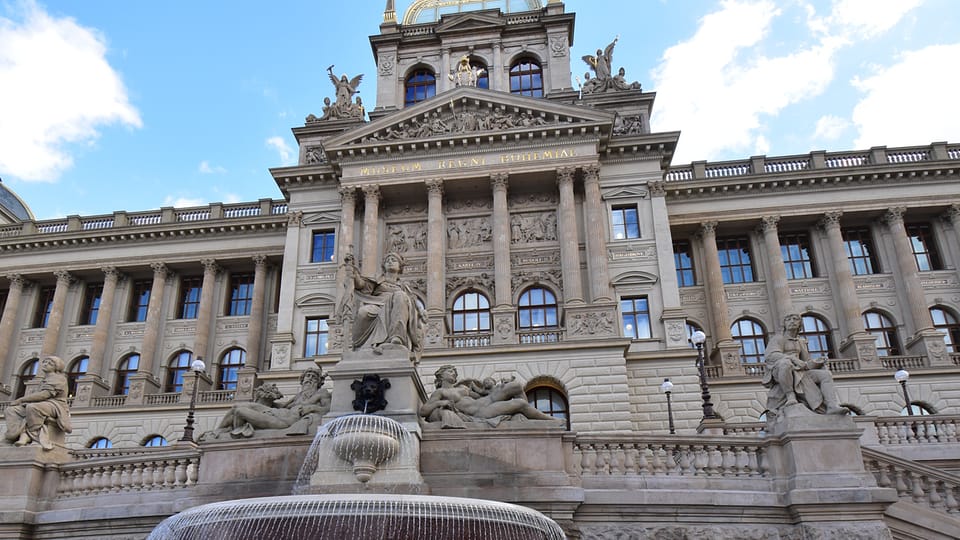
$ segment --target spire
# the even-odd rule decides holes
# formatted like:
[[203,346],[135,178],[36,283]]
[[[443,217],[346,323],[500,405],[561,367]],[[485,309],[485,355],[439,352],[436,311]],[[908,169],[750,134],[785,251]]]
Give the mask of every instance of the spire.
[[386,0],[386,5],[383,17],[383,23],[396,23],[396,15],[394,5],[394,0]]

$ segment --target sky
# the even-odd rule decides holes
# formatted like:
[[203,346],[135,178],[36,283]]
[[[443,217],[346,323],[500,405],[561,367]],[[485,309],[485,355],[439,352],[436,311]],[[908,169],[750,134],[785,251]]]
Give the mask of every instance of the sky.
[[[302,125],[307,114],[321,114],[323,97],[335,97],[325,69],[333,64],[335,73],[366,74],[359,93],[369,108],[375,101],[375,64],[367,36],[379,32],[384,0],[327,1],[169,0],[162,2],[115,0],[0,0],[0,179],[29,205],[38,220],[175,206],[184,207],[282,197],[268,168],[295,165],[298,150],[290,128]],[[956,98],[960,82],[960,9],[954,0],[565,0],[566,11],[577,13],[571,75],[582,78],[587,66],[579,59],[619,37],[612,64],[656,94],[652,131],[682,131],[673,166],[700,160],[745,159],[753,155],[795,155],[817,150],[839,151],[882,146],[923,146],[935,141],[960,142],[960,110]],[[412,0],[396,0],[398,19]]]

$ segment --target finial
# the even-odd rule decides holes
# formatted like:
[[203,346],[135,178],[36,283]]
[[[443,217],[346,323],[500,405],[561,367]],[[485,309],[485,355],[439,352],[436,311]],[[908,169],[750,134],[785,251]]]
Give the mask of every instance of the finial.
[[394,5],[394,0],[387,0],[383,18],[383,23],[396,23],[396,15]]

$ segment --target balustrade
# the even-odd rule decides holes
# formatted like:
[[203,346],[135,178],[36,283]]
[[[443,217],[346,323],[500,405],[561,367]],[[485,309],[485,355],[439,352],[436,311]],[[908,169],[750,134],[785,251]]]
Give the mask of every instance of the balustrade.
[[525,330],[516,332],[520,343],[525,344],[555,343],[562,341],[563,330],[559,329],[542,329],[540,330]]
[[615,475],[632,476],[675,476],[732,478],[755,477],[770,477],[765,461],[765,448],[757,439],[727,440],[687,438],[678,438],[665,441],[661,438],[637,437],[625,437],[619,440],[606,440],[580,436],[574,444],[574,462],[577,466],[577,470],[582,477]]
[[91,406],[99,408],[113,408],[122,407],[125,403],[127,396],[125,395],[112,395],[110,396],[105,396],[93,397],[91,400]]
[[873,473],[879,487],[895,488],[901,500],[917,504],[932,510],[952,514],[958,514],[958,483],[956,477],[933,468],[886,454],[863,448],[865,470]]
[[477,333],[479,334],[461,335],[453,335],[447,337],[448,346],[452,348],[467,348],[486,347],[491,345],[492,339],[492,333]]
[[168,449],[142,449],[138,451],[110,451],[92,454],[94,457],[77,452],[77,457],[86,458],[74,463],[66,464],[61,467],[58,494],[60,498],[86,496],[107,493],[130,492],[185,488],[196,484],[199,470],[200,456],[198,452],[172,452]]
[[878,440],[881,445],[910,445],[940,443],[953,443],[960,442],[958,435],[958,416],[933,415],[917,415],[913,416],[893,417],[881,417],[873,419]]

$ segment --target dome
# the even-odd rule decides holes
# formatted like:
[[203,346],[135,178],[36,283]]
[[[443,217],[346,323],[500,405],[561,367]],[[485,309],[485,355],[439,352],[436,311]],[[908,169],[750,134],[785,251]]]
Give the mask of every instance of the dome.
[[[0,212],[0,222],[7,221],[6,217],[11,216],[20,221],[29,221],[34,219],[32,212],[27,207],[24,203],[15,193],[0,182],[0,206],[4,210]],[[5,217],[3,214],[9,214]]]
[[437,22],[442,15],[456,13],[489,9],[498,9],[504,13],[513,13],[540,10],[542,6],[541,0],[416,0],[407,10],[404,16],[403,25]]

